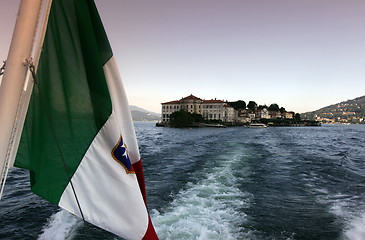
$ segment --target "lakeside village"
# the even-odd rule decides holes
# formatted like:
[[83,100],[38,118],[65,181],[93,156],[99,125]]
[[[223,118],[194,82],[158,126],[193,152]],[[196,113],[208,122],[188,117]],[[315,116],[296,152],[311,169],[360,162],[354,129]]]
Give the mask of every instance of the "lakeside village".
[[278,104],[272,104],[268,107],[265,105],[258,105],[253,101],[251,101],[247,104],[242,100],[231,102],[216,99],[208,100],[201,99],[193,95],[190,95],[179,100],[162,103],[162,110],[161,121],[156,124],[156,126],[187,127],[216,127],[239,126],[309,126],[319,126],[322,124],[318,121],[304,120],[300,120],[300,114],[290,111],[286,111],[284,107],[279,108]]

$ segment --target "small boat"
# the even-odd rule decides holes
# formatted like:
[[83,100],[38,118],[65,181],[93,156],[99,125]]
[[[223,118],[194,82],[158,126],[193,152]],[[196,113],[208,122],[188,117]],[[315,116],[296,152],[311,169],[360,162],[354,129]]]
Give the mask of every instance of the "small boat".
[[266,124],[262,123],[249,123],[247,126],[247,127],[252,128],[264,128],[268,127]]
[[226,126],[221,124],[217,124],[219,123],[215,124],[202,124],[203,127],[209,127],[222,128],[226,128]]

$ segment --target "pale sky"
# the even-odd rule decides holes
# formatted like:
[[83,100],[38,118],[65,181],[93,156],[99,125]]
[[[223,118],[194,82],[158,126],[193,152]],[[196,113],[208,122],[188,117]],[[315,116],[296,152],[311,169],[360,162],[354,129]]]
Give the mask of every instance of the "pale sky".
[[[365,95],[365,0],[95,0],[112,46],[129,99],[129,103],[155,112],[161,112],[161,102],[176,100],[192,94],[203,99],[210,99],[255,101],[258,105],[275,103],[289,111],[302,112],[313,111],[325,106]],[[1,0],[0,11],[0,63],[6,59],[17,12],[19,0]]]

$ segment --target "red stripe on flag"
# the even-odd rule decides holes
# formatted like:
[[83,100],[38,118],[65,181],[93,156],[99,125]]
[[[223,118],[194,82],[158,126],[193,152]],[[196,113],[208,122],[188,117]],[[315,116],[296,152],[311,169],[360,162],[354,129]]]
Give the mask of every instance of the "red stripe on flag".
[[[145,203],[147,208],[146,191],[144,176],[144,173],[142,163],[142,161],[141,160],[133,164],[133,168],[136,174],[140,189]],[[147,230],[144,237],[143,236],[143,240],[158,240],[158,237],[156,233],[149,215],[149,222]]]

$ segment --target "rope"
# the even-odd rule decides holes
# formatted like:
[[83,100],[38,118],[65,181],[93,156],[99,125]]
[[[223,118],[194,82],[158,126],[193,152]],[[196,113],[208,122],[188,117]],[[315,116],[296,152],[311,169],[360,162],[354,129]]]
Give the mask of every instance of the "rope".
[[21,104],[18,104],[16,121],[14,123],[13,129],[12,131],[10,140],[6,155],[5,159],[5,163],[3,167],[2,171],[0,174],[1,178],[0,185],[1,186],[0,193],[0,200],[1,200],[5,186],[6,181],[10,166],[10,161],[11,149],[14,143],[15,136],[16,134],[16,130],[18,126],[19,122],[18,113],[20,112]]
[[0,173],[0,200],[1,200],[5,186],[5,184],[7,177],[9,169],[9,161],[8,152],[6,158],[3,168]]
[[[52,125],[50,115],[46,107],[45,110],[45,114],[49,123],[53,138],[55,142],[64,167],[66,173],[69,179],[70,184],[78,206],[81,216],[84,222],[86,222],[84,216],[84,215],[81,209],[81,206],[78,199],[75,189],[71,180],[71,174],[70,176],[69,170],[66,164],[65,159],[61,150],[61,148],[55,131]],[[37,87],[39,91],[39,95],[41,102],[45,103],[44,99],[42,95],[39,87],[38,80],[35,70],[35,67],[32,61],[32,59],[26,59],[26,62],[30,71],[31,72],[34,83]]]
[[5,69],[6,61],[3,61],[3,65],[0,69],[0,76],[4,74]]

